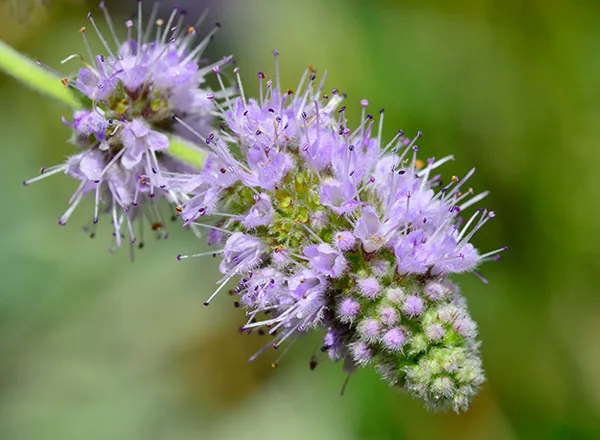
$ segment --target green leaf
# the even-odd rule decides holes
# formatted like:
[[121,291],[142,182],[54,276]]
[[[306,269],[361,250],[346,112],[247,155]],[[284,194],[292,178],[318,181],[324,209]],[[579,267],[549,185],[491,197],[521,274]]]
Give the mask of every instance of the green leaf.
[[25,85],[31,89],[56,99],[73,108],[80,108],[82,105],[80,101],[70,89],[62,84],[61,79],[52,73],[44,69],[30,59],[23,55],[1,40],[0,41],[0,69],[9,75],[20,81]]

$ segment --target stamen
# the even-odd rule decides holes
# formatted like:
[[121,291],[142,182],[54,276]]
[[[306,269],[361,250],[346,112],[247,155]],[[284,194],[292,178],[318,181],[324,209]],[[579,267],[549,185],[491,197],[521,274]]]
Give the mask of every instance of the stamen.
[[212,301],[223,288],[237,273],[238,272],[234,271],[227,277],[213,293],[203,304],[206,306],[210,305],[209,304],[211,300]]
[[309,234],[315,238],[321,243],[325,243],[318,234],[317,234],[308,226],[304,223],[298,219],[296,219],[296,223],[300,224]]
[[258,75],[259,81],[259,90],[260,106],[263,107],[264,105],[263,86],[263,81],[265,77],[265,74],[262,72],[258,72],[257,77]]
[[115,58],[113,53],[107,42],[100,31],[91,13],[92,12],[88,12],[88,18],[92,24],[102,44],[107,51],[110,56],[110,57]]
[[[381,151],[378,158],[382,158],[394,144],[394,143],[398,142],[399,144],[399,138],[405,134],[402,130],[399,130],[396,134],[386,145]],[[381,113],[380,126],[382,128],[383,113]]]
[[199,29],[201,25],[207,16],[210,10],[206,9],[205,10],[200,16],[196,22],[193,26],[194,28]]
[[137,20],[138,18],[137,25],[137,51],[136,58],[137,62],[139,62],[141,58],[142,50],[142,26],[143,28],[142,19],[142,0],[138,0],[138,14]]
[[68,168],[67,164],[63,164],[55,166],[48,168],[41,168],[40,175],[28,180],[24,181],[23,184],[25,187],[32,183],[43,179],[50,176],[64,171]]
[[483,283],[488,284],[489,281],[488,280],[482,273],[477,270],[473,270],[473,273],[478,276]]
[[492,256],[504,251],[508,250],[508,246],[503,246],[503,247],[490,252],[484,254],[479,257],[479,259],[483,260],[484,259]]
[[156,17],[159,9],[160,4],[157,0],[153,5],[146,29],[145,30],[141,41],[138,42],[138,44],[144,44],[148,42],[150,37],[150,35],[155,24]]
[[110,32],[112,36],[117,48],[118,48],[122,45],[121,44],[117,36],[112,20],[104,1],[101,1],[99,5],[100,9],[102,9],[104,16],[110,30]]
[[94,209],[94,213],[93,224],[97,224],[99,220],[99,216],[98,214],[99,210],[100,194],[101,188],[101,184],[99,181],[96,185],[95,194]]
[[226,92],[226,88],[220,74],[220,70],[218,66],[217,66],[213,68],[213,71],[216,75],[220,86],[222,91],[224,92],[224,94],[228,109],[234,113],[234,110],[231,102],[229,98],[229,94],[227,93]]
[[276,85],[277,89],[281,91],[281,88],[279,74],[279,69],[278,60],[279,52],[276,48],[273,52],[274,58],[274,69],[276,81]]
[[240,70],[239,67],[234,68],[234,70],[236,77],[237,83],[239,88],[240,96],[241,96],[244,107],[248,104],[247,103],[242,83],[240,74]]
[[221,228],[216,226],[202,223],[196,222],[192,222],[191,224],[193,225],[202,227],[215,230],[228,234],[232,234],[233,232],[226,229]]
[[81,201],[84,195],[84,191],[81,191],[63,215],[59,218],[58,223],[59,225],[64,226],[66,225],[68,220],[74,211]]
[[468,201],[459,206],[461,211],[471,206],[476,203],[477,203],[489,195],[490,191],[485,191],[475,196]]
[[322,78],[312,98],[313,101],[317,101],[319,98],[324,87],[325,82],[328,75],[328,71],[326,69],[323,73]]
[[[96,59],[92,52],[91,47],[87,38],[86,32],[86,28],[85,27],[81,27],[79,31],[82,36],[90,60],[89,62],[94,64],[97,68],[98,67]],[[72,58],[68,58],[64,61],[71,59]]]
[[180,62],[180,65],[184,65],[196,58],[200,56],[211,40],[214,35],[218,30],[221,24],[217,23],[213,29],[187,56],[184,60]]
[[170,31],[173,22],[175,17],[178,13],[179,12],[179,8],[178,6],[174,6],[166,25],[160,43],[162,45],[164,45],[167,39],[168,32]]
[[193,254],[185,255],[180,254],[177,256],[177,260],[180,261],[183,259],[195,258],[207,256],[213,256],[213,257],[219,254],[223,254],[224,253],[224,249],[217,249],[219,250],[214,250],[203,252]]

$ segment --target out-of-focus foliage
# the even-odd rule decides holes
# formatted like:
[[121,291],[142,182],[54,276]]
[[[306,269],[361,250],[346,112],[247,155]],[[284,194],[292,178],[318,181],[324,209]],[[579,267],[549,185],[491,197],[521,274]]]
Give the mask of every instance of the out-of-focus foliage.
[[[443,168],[444,175],[464,173],[470,165],[478,167],[472,186],[493,191],[485,203],[499,214],[475,242],[483,250],[507,243],[511,248],[501,261],[482,267],[491,284],[484,285],[475,277],[457,277],[480,329],[488,381],[467,414],[427,414],[419,403],[380,382],[375,373],[362,371],[352,377],[343,398],[338,393],[345,378],[340,366],[323,363],[311,373],[307,360],[318,347],[318,337],[297,342],[278,370],[270,370],[270,352],[251,365],[245,361],[264,341],[236,332],[243,319],[225,295],[207,309],[201,305],[212,289],[217,264],[211,261],[176,262],[176,254],[196,251],[201,244],[174,224],[168,242],[149,242],[130,265],[126,251],[110,256],[107,226],[92,241],[77,228],[89,219],[81,208],[65,229],[56,224],[75,183],[59,176],[24,190],[19,183],[44,166],[59,162],[71,149],[65,142],[70,132],[59,121],[69,110],[20,86],[11,79],[0,77],[1,185],[0,260],[0,438],[13,439],[325,439],[522,439],[600,439],[600,302],[597,275],[600,269],[599,187],[600,134],[600,4],[593,2],[492,1],[292,0],[229,0],[213,5],[212,15],[224,25],[211,52],[213,57],[234,52],[250,93],[258,70],[272,72],[270,50],[281,50],[282,77],[293,89],[306,63],[329,72],[328,85],[347,92],[350,107],[366,96],[375,110],[386,107],[386,133],[424,131],[421,152],[437,156],[452,153],[460,160]],[[30,55],[57,66],[65,55],[84,50],[78,31],[89,6],[74,2],[51,2],[49,10],[34,11],[28,22],[20,25],[5,12],[0,17],[1,37]]]

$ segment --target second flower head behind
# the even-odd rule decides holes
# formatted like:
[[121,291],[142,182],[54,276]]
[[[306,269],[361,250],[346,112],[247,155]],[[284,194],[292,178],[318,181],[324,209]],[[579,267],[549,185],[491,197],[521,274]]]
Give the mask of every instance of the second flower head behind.
[[[316,72],[307,68],[296,90],[281,88],[276,60],[274,82],[259,72],[259,98],[247,100],[237,71],[241,96],[217,106],[225,122],[219,135],[197,136],[210,150],[202,175],[179,176],[182,191],[188,200],[177,209],[185,224],[207,229],[210,244],[220,248],[195,255],[222,255],[222,277],[206,305],[235,277],[242,279],[235,290],[248,317],[243,330],[252,331],[263,326],[275,339],[260,351],[280,347],[285,341],[316,327],[326,331],[322,349],[334,360],[343,359],[347,372],[372,363],[388,383],[402,385],[433,408],[465,409],[483,380],[475,323],[470,319],[463,296],[447,276],[456,273],[475,271],[479,263],[496,258],[501,249],[480,255],[469,240],[495,214],[482,208],[463,219],[462,212],[485,197],[486,193],[477,195],[465,185],[473,173],[473,169],[462,178],[454,177],[445,185],[434,171],[453,156],[423,161],[417,158],[419,133],[411,140],[401,131],[388,142],[382,141],[383,113],[381,109],[378,124],[366,110],[368,103],[362,100],[362,119],[356,127],[350,128],[340,92],[324,93],[324,77],[318,81]],[[182,125],[195,132],[182,118],[175,117]]]
[[[102,213],[109,213],[113,227],[116,245],[120,245],[122,235],[127,235],[132,243],[137,241],[132,222],[137,219],[148,219],[153,229],[164,230],[164,220],[156,203],[156,199],[165,198],[172,202],[177,202],[175,194],[169,191],[168,182],[170,174],[196,171],[195,165],[184,163],[169,153],[170,141],[166,134],[189,134],[170,117],[175,113],[201,133],[208,133],[213,122],[214,102],[206,98],[212,92],[205,82],[205,76],[232,60],[229,56],[209,65],[201,57],[219,25],[203,38],[197,38],[204,15],[191,25],[184,11],[176,7],[167,19],[158,18],[158,1],[146,16],[139,1],[136,19],[125,21],[126,37],[121,38],[103,2],[100,6],[109,32],[101,32],[93,15],[88,13],[89,27],[80,27],[85,50],[83,54],[72,54],[62,62],[68,64],[80,61],[83,65],[74,75],[62,77],[62,82],[80,97],[82,109],[63,121],[73,129],[72,141],[79,150],[64,163],[50,168],[43,168],[40,176],[25,182],[27,184],[57,173],[65,173],[79,181],[80,185],[69,202],[70,206],[59,220],[59,224],[65,224],[86,195],[90,194],[95,201],[91,230],[92,235]],[[103,53],[94,53],[88,35],[92,31]]]

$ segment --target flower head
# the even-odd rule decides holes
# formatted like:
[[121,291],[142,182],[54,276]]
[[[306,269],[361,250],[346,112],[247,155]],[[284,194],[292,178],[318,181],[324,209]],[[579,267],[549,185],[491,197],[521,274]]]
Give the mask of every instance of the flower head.
[[[27,184],[56,173],[65,173],[79,181],[79,186],[70,201],[70,206],[58,222],[64,226],[75,209],[88,193],[94,198],[93,226],[98,222],[100,214],[108,213],[112,220],[116,245],[120,245],[122,235],[127,234],[132,243],[137,240],[131,223],[136,219],[149,218],[153,229],[164,229],[164,221],[156,204],[161,197],[175,203],[179,201],[170,188],[181,183],[171,179],[172,174],[191,173],[196,169],[168,155],[169,139],[165,133],[181,131],[181,126],[173,122],[172,115],[176,113],[196,130],[206,133],[212,120],[215,94],[205,86],[205,76],[229,61],[228,57],[211,65],[200,66],[200,57],[218,26],[205,39],[197,40],[199,22],[194,25],[185,25],[185,12],[176,7],[166,21],[157,17],[158,2],[149,17],[149,24],[145,24],[140,0],[136,19],[125,22],[127,37],[120,40],[104,2],[99,3],[110,31],[108,36],[101,33],[92,14],[88,13],[88,19],[104,50],[104,54],[94,54],[89,43],[86,26],[79,29],[88,51],[83,55],[75,54],[66,58],[63,63],[79,60],[84,64],[75,75],[62,78],[62,82],[80,95],[84,109],[76,111],[72,118],[62,119],[73,131],[72,142],[79,150],[62,164],[51,168],[43,168],[40,176],[25,182]],[[223,88],[221,95],[229,92]]]
[[[224,134],[201,137],[211,151],[198,185],[188,184],[187,200],[179,209],[186,223],[218,231],[228,236],[223,247],[209,253],[223,255],[221,284],[235,276],[242,278],[236,290],[249,317],[242,330],[265,327],[275,340],[258,353],[312,329],[321,328],[325,333],[322,350],[334,360],[344,360],[346,372],[371,363],[391,385],[403,386],[431,406],[464,411],[483,379],[474,324],[458,289],[447,277],[455,273],[474,271],[479,264],[495,257],[500,250],[481,255],[469,241],[494,214],[486,210],[476,210],[466,222],[458,216],[485,196],[464,188],[473,171],[462,178],[454,177],[444,186],[433,171],[453,157],[423,161],[417,158],[419,134],[411,140],[400,131],[389,143],[382,142],[383,109],[376,129],[364,105],[360,124],[350,129],[339,92],[324,93],[322,81],[316,83],[316,72],[309,67],[295,91],[280,87],[276,64],[274,82],[259,72],[260,98],[247,100],[243,94],[223,107]],[[219,285],[211,299],[224,287]]]

